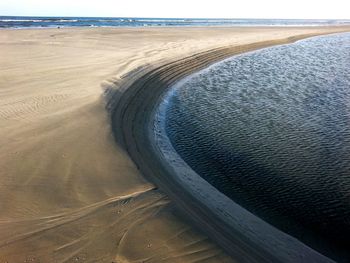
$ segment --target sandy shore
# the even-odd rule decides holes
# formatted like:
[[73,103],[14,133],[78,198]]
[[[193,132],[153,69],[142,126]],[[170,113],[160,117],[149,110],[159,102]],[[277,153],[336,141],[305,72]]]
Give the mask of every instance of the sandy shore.
[[[169,198],[143,177],[122,146],[115,143],[111,129],[110,118],[105,108],[106,96],[111,91],[121,97],[125,95],[120,84],[128,83],[141,74],[141,67],[149,68],[211,49],[232,45],[241,46],[236,52],[243,52],[246,44],[276,39],[285,39],[296,35],[319,34],[349,30],[349,28],[161,28],[127,29],[119,28],[10,30],[0,30],[0,242],[0,262],[111,262],[169,262],[224,262],[243,261],[242,254],[235,260],[207,238],[206,229],[198,230],[178,214]],[[220,57],[209,58],[208,64]],[[125,140],[116,136],[119,142]]]

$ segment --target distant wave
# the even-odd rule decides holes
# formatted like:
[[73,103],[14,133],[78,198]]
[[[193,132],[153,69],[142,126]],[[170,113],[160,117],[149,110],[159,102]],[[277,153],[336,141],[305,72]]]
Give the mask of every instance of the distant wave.
[[118,17],[114,18],[110,17],[40,17],[0,16],[0,27],[3,28],[52,27],[89,27],[93,26],[98,27],[143,27],[147,26],[151,27],[156,26],[307,26],[343,25],[350,24],[350,20],[295,20],[273,19],[221,19],[177,18],[150,18]]
[[3,22],[40,22],[43,20],[36,20],[20,19],[1,19],[0,21]]
[[35,23],[44,22],[77,22],[80,20],[74,19],[0,19],[1,22],[37,22]]

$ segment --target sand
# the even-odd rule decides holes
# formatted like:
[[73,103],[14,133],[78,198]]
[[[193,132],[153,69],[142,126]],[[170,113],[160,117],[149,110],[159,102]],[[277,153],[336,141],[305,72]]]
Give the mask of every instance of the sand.
[[242,45],[265,40],[282,39],[297,35],[313,33],[318,34],[350,30],[342,27],[314,28],[130,28],[97,28],[0,30],[0,239],[0,262],[175,262],[229,262],[242,261],[231,257],[207,237],[206,229],[196,227],[177,212],[172,201],[154,185],[144,178],[123,148],[114,139],[111,128],[111,121],[106,109],[106,91],[120,88],[118,83],[137,75],[141,67],[164,63],[210,49],[230,45]]

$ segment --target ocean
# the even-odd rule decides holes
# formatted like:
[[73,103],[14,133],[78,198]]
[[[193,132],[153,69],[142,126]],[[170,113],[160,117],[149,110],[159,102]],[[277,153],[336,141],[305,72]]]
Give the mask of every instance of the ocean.
[[238,204],[279,229],[297,238],[311,247],[340,262],[349,262],[350,258],[350,33],[343,33],[305,39],[292,44],[276,46],[232,57],[209,67],[176,83],[165,96],[162,107],[166,134],[173,147],[185,162],[198,174],[217,189]]
[[350,20],[315,20],[287,19],[196,19],[190,18],[186,19],[180,18],[139,18],[131,17],[127,18],[89,17],[40,17],[18,16],[0,16],[0,28],[46,28],[69,27],[144,27],[159,26],[163,27],[184,26],[306,26],[345,25],[350,25]]

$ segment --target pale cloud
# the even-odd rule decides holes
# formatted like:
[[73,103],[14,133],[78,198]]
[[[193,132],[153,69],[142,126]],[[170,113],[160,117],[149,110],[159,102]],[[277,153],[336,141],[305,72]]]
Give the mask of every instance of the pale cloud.
[[174,17],[239,18],[292,18],[349,19],[350,0],[334,0],[330,1],[320,0],[245,0],[238,1],[232,0],[214,0],[210,1],[178,0],[171,1],[159,0],[126,0],[122,1],[116,0],[40,0],[0,0],[0,15],[27,15],[50,16],[90,16],[131,17]]

